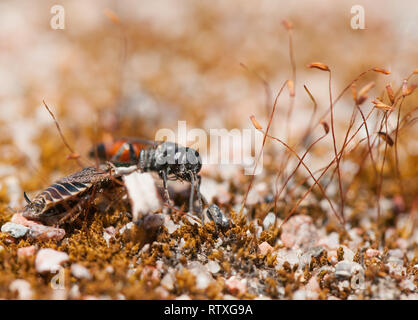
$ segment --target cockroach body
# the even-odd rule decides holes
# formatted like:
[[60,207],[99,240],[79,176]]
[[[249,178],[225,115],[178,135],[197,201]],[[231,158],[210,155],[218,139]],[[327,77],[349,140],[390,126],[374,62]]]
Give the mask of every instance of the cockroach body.
[[68,220],[74,221],[82,211],[82,203],[90,198],[93,187],[99,190],[111,184],[116,179],[120,177],[120,173],[115,172],[116,167],[110,164],[104,164],[97,167],[88,167],[59,180],[47,188],[32,200],[29,199],[25,192],[24,196],[27,203],[24,209],[22,215],[26,218],[39,221],[47,225],[55,225],[59,226]]

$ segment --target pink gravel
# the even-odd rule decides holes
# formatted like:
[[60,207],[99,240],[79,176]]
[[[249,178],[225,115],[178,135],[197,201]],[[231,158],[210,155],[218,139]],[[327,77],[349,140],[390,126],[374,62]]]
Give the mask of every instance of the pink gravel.
[[23,247],[18,249],[17,252],[18,257],[21,258],[32,256],[34,255],[36,251],[36,247],[34,246],[29,246],[27,247]]
[[240,293],[242,294],[246,292],[247,291],[247,287],[246,280],[244,279],[238,279],[237,277],[233,276],[228,279],[227,279],[225,283],[227,288],[230,293],[235,294]]
[[44,225],[34,221],[29,220],[25,218],[20,214],[14,214],[11,219],[11,222],[25,226],[30,229],[29,234],[30,237],[41,241],[53,240],[58,241],[64,238],[65,234],[65,230],[63,229]]
[[258,247],[259,251],[259,252],[261,255],[265,255],[269,253],[270,252],[272,252],[274,248],[268,243],[266,242],[261,243]]

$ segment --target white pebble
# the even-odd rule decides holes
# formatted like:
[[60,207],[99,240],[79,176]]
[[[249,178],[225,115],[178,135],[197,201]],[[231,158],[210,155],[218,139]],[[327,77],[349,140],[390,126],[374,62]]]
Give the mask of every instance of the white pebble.
[[173,290],[174,288],[174,281],[173,276],[169,273],[167,273],[161,280],[160,284],[166,289],[169,290]]
[[28,281],[20,279],[17,279],[12,282],[9,287],[9,290],[13,292],[17,292],[18,294],[17,298],[21,300],[28,300],[32,299],[33,294],[30,283]]
[[212,273],[215,274],[219,272],[221,268],[220,267],[219,263],[215,261],[211,260],[209,260],[209,261],[206,265],[207,269]]
[[106,272],[112,274],[114,272],[114,268],[113,267],[109,265],[109,267],[108,265],[105,269]]
[[264,229],[265,230],[269,229],[272,225],[273,226],[276,220],[276,216],[273,212],[269,212],[266,216],[263,221],[263,225]]
[[210,273],[205,271],[200,270],[200,271],[195,274],[196,278],[196,288],[199,289],[203,290],[207,288],[213,279]]
[[19,238],[25,236],[28,232],[29,230],[30,229],[22,225],[10,222],[6,222],[1,228],[1,232],[7,233],[11,235],[11,236],[15,238]]
[[79,279],[92,279],[92,276],[87,268],[79,264],[75,263],[71,265],[71,272],[73,276]]
[[80,295],[79,286],[76,284],[72,286],[69,292],[69,295],[71,299],[79,299],[80,297]]
[[276,268],[280,268],[283,266],[284,262],[288,262],[292,268],[296,264],[300,265],[300,255],[299,250],[285,249],[283,249],[278,251],[276,259],[277,263]]
[[180,226],[174,223],[171,219],[167,219],[164,223],[164,225],[167,229],[169,234],[171,234],[175,232]]
[[69,257],[67,253],[58,251],[48,248],[39,250],[35,259],[35,267],[38,273],[49,272],[57,272],[61,264],[69,260]]
[[335,273],[337,276],[350,278],[348,277],[350,277],[355,273],[359,271],[364,271],[363,267],[359,264],[355,262],[352,262],[344,260],[337,263],[335,267]]
[[162,208],[162,204],[160,200],[158,195],[158,191],[154,181],[153,176],[149,173],[141,173],[136,171],[128,175],[123,176],[124,183],[127,189],[128,193],[132,206],[133,221],[136,221],[144,215],[148,213],[157,211],[157,210]]
[[293,294],[293,300],[307,300],[305,299],[307,298],[306,291],[302,289],[298,289],[300,290],[296,290]]
[[355,254],[353,251],[346,246],[344,245],[340,246],[342,247],[344,252],[344,257],[343,255],[344,260],[346,260],[352,262],[354,258]]
[[122,227],[119,231],[120,234],[122,234],[128,230],[132,229],[134,227],[134,223],[132,222],[130,222],[128,223]]

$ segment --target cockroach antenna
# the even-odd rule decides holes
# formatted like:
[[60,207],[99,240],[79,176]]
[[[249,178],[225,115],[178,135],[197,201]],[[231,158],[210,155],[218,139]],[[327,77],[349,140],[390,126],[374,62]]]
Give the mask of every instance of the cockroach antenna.
[[32,204],[32,202],[27,195],[26,192],[23,192],[24,197],[25,201],[29,204]]

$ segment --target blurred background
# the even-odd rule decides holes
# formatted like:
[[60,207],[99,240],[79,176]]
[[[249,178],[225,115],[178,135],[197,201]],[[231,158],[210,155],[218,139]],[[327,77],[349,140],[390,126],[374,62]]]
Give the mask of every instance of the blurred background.
[[[305,84],[318,103],[318,116],[329,108],[328,74],[318,70],[308,69],[307,64],[317,60],[329,66],[333,73],[332,91],[334,98],[360,73],[372,67],[382,67],[392,72],[387,76],[371,72],[359,81],[359,87],[373,80],[377,84],[370,92],[370,98],[381,96],[389,82],[397,90],[405,78],[417,67],[418,9],[414,0],[406,1],[280,1],[274,0],[252,1],[231,0],[197,1],[178,0],[130,1],[10,1],[2,0],[0,6],[0,191],[7,194],[11,207],[22,202],[21,190],[37,191],[50,181],[74,170],[78,164],[65,158],[68,153],[50,116],[42,104],[43,99],[55,114],[68,141],[78,153],[84,157],[93,144],[109,137],[134,136],[152,139],[159,128],[177,129],[177,120],[186,120],[189,128],[252,128],[249,118],[253,114],[265,128],[272,100],[284,81],[292,78],[292,67],[289,55],[289,34],[281,21],[286,20],[293,24],[292,41],[296,70],[294,107],[288,124],[286,116],[291,102],[287,90],[281,95],[270,133],[285,140],[287,126],[290,132],[289,141],[298,141],[303,134],[313,108],[311,100],[303,88]],[[336,106],[335,116],[338,143],[342,142],[354,105],[349,91]],[[333,159],[332,144],[329,135],[307,160],[313,171]],[[401,137],[400,157],[416,161],[418,150],[416,125]],[[353,30],[350,25],[353,5],[363,5],[365,16],[365,30]],[[50,11],[54,5],[61,5],[64,10],[64,29],[53,30],[50,23],[56,14]],[[416,91],[404,106],[403,112],[411,111],[418,102]],[[266,80],[272,89],[267,110],[265,89],[256,74]],[[361,107],[368,111],[373,106],[369,101]],[[360,132],[358,139],[364,138],[366,133]]]

